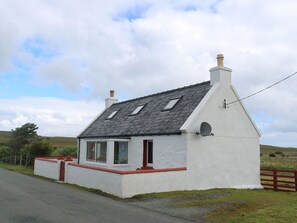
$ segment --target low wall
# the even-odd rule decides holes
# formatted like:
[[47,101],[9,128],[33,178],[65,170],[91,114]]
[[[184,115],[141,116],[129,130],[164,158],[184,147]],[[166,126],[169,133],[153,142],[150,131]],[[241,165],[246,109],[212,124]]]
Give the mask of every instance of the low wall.
[[151,172],[132,174],[127,174],[123,175],[122,182],[122,197],[125,198],[131,197],[140,194],[160,192],[165,192],[183,190],[187,189],[187,174],[186,168],[172,168],[171,170],[162,172]]
[[81,186],[89,188],[99,189],[107,193],[122,197],[122,175],[115,172],[110,172],[98,170],[95,168],[91,169],[93,168],[84,167],[80,165],[70,164],[68,164],[66,170],[67,168],[67,172],[66,181],[68,183],[75,184]]
[[[104,192],[123,198],[128,198],[140,194],[159,192],[164,192],[180,190],[186,190],[187,188],[186,181],[187,183],[187,172],[185,167],[181,168],[177,168],[159,169],[130,171],[118,170],[86,165],[77,164],[65,161],[65,182],[89,188],[99,189]],[[34,174],[57,180],[59,180],[60,174],[60,165],[61,161],[56,159],[42,158],[35,158],[35,165]]]
[[34,164],[34,174],[36,175],[45,177],[57,180],[59,179],[60,167],[60,162],[56,160],[37,158],[36,157]]
[[179,190],[186,190],[186,168],[174,168],[151,170],[125,171],[116,170],[91,166],[69,163],[67,166],[67,173],[66,182],[90,188],[100,189],[104,192],[118,196],[122,198],[128,198],[140,194],[159,192],[163,192]]

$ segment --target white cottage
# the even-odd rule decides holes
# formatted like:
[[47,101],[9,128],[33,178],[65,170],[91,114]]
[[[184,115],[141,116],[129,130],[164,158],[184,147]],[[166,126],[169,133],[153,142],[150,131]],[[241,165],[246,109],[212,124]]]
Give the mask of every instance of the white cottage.
[[[78,164],[70,163],[66,166],[65,181],[83,186],[94,188],[122,197],[130,197],[138,194],[179,190],[189,190],[219,188],[262,188],[260,182],[260,161],[259,140],[260,134],[258,130],[241,101],[228,105],[228,103],[238,100],[239,97],[231,83],[231,69],[223,66],[223,55],[217,55],[218,65],[210,70],[210,81],[201,83],[121,102],[114,98],[114,91],[110,91],[110,97],[106,99],[106,108],[78,137]],[[212,130],[201,128],[201,123],[209,123]]]

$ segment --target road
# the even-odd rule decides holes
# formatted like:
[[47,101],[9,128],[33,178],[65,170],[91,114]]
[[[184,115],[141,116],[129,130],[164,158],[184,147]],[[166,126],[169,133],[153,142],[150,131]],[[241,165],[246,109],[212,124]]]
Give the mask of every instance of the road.
[[128,202],[115,200],[84,191],[61,184],[21,174],[0,168],[0,222],[3,223],[74,223],[90,223],[94,222],[99,223],[163,223],[186,223],[186,221],[131,205]]

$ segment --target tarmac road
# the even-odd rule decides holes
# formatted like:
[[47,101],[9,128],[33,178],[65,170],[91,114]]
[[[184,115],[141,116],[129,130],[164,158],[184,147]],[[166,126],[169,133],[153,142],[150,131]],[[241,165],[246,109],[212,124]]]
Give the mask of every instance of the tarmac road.
[[131,205],[130,202],[113,200],[108,198],[74,188],[61,184],[40,179],[10,171],[0,168],[0,222],[3,223],[74,223],[147,223],[186,223],[187,221]]

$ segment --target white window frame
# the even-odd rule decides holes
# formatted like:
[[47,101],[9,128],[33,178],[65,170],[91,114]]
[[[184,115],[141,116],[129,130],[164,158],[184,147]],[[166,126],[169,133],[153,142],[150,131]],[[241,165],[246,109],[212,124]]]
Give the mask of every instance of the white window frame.
[[172,110],[181,99],[181,97],[177,98],[175,98],[170,100],[163,109],[163,111],[167,111]]
[[[106,166],[107,164],[108,156],[107,158],[108,154],[108,142],[105,140],[87,140],[86,143],[86,163],[100,165]],[[101,142],[106,142],[107,146],[106,144],[106,158],[105,162],[98,162],[96,161],[97,155],[97,147],[98,143],[103,143]],[[87,159],[87,151],[88,153],[87,148],[88,150],[87,145],[88,143],[95,143],[95,160],[93,161]]]
[[141,110],[145,107],[145,104],[137,106],[134,110],[130,115],[130,116],[134,116],[139,114]]
[[111,119],[118,113],[118,110],[116,110],[111,113],[110,114],[106,119],[110,120]]
[[[120,139],[114,138],[116,139],[111,139],[105,138],[99,139],[93,138],[95,139],[89,139],[85,140],[86,144],[86,148],[85,152],[86,158],[85,160],[86,164],[94,165],[98,166],[111,167],[125,167],[130,165],[129,162],[130,162],[129,160],[130,154],[129,156],[130,151],[129,146],[130,148],[130,139]],[[87,143],[89,142],[94,142],[96,146],[98,142],[107,142],[107,148],[106,163],[102,163],[94,161],[91,161],[87,160]],[[128,142],[128,163],[126,164],[114,164],[114,142],[117,141],[121,141]],[[96,158],[96,154],[95,152],[95,156]],[[96,151],[96,148],[95,149]]]

